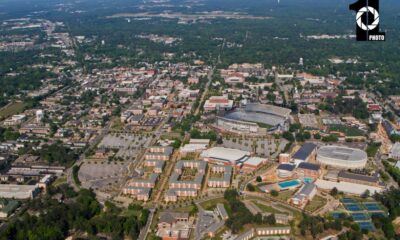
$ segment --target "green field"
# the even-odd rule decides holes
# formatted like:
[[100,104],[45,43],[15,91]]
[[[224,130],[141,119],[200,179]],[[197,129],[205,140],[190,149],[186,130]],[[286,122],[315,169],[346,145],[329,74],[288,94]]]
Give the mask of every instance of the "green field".
[[316,195],[311,202],[309,202],[305,208],[305,210],[312,212],[313,212],[324,206],[327,202],[326,199],[320,196]]
[[365,133],[361,130],[357,128],[351,127],[342,126],[338,125],[339,126],[334,126],[330,127],[330,131],[340,132],[345,134],[345,135],[350,137],[361,136],[365,135]]
[[16,103],[11,103],[11,104],[6,106],[1,109],[0,110],[0,118],[3,119],[7,118],[13,115],[18,114],[22,112],[23,112],[25,105],[23,102],[14,102]]

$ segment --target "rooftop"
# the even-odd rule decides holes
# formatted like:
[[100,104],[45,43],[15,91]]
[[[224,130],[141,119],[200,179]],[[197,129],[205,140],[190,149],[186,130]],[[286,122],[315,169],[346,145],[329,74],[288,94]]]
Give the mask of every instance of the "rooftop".
[[306,161],[310,154],[315,150],[317,146],[313,143],[306,143],[293,155],[293,159],[299,159],[305,161]]
[[238,162],[238,161],[243,160],[247,157],[250,156],[250,152],[235,149],[220,147],[214,147],[209,149],[202,152],[201,157],[206,158],[210,158],[219,159],[224,161],[228,161],[232,163]]
[[339,159],[340,160],[355,161],[359,161],[365,159],[367,159],[367,155],[365,151],[358,149],[335,145],[331,145],[329,146],[325,146],[321,147],[318,151],[318,155],[323,157]]

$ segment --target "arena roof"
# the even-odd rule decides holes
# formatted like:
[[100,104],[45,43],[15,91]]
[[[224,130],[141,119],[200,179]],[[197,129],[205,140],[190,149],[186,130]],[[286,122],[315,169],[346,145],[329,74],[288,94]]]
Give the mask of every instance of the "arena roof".
[[321,147],[318,151],[318,156],[322,156],[328,158],[337,159],[347,161],[360,161],[367,158],[367,155],[365,151],[358,149],[335,145],[330,145],[332,146],[325,146]]
[[227,161],[234,163],[241,160],[250,156],[250,152],[235,149],[220,147],[214,147],[209,149],[202,152],[201,157],[206,158],[210,158],[218,160]]

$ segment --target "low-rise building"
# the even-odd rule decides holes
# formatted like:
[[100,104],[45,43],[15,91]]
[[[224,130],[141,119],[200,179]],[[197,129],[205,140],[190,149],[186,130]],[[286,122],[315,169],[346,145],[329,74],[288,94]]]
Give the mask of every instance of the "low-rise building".
[[233,106],[233,100],[229,100],[228,97],[224,96],[213,96],[204,102],[204,110],[206,111],[225,110],[231,110]]
[[294,169],[295,171],[296,166],[292,164],[284,163],[285,164],[280,164],[277,168],[277,173],[278,177],[282,178],[286,178],[291,177],[294,173]]
[[174,171],[171,176],[169,180],[169,189],[165,195],[165,201],[168,202],[172,201],[173,202],[177,201],[178,197],[196,197],[198,192],[201,188],[206,171],[207,163],[203,161],[198,161],[194,160],[190,161],[182,161],[177,162],[175,166]]
[[317,189],[315,184],[313,183],[305,183],[295,194],[291,199],[291,201],[294,205],[303,206],[308,202],[311,201],[317,192]]
[[302,162],[297,166],[296,171],[297,175],[302,178],[311,178],[315,179],[319,177],[321,174],[321,168],[319,164],[310,163],[306,162]]
[[157,231],[156,235],[164,240],[182,240],[189,239],[191,226],[189,219],[189,213],[167,212],[161,212],[160,215],[157,226]]
[[310,160],[314,157],[315,157],[316,151],[317,146],[313,143],[305,143],[292,157],[293,160],[296,165],[300,164],[302,162],[306,162]]
[[400,142],[396,142],[392,147],[389,153],[389,158],[392,158],[396,160],[400,160]]
[[338,176],[338,180],[344,182],[356,183],[359,184],[373,186],[380,186],[379,177],[376,175],[371,176],[353,173],[343,170],[339,172]]
[[230,166],[223,166],[217,165],[212,167],[211,168],[211,175],[208,180],[208,187],[217,188],[227,188],[230,186],[232,174],[232,169],[234,169]]

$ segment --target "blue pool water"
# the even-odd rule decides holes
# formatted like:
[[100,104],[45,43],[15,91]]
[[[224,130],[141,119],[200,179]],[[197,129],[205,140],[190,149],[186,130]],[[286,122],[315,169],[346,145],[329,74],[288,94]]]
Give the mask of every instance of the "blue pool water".
[[305,177],[304,179],[303,177],[303,182],[306,183],[311,183],[315,180],[313,178]]
[[286,189],[293,188],[299,186],[301,182],[298,180],[288,180],[290,181],[286,181],[278,183],[278,186],[282,189]]

